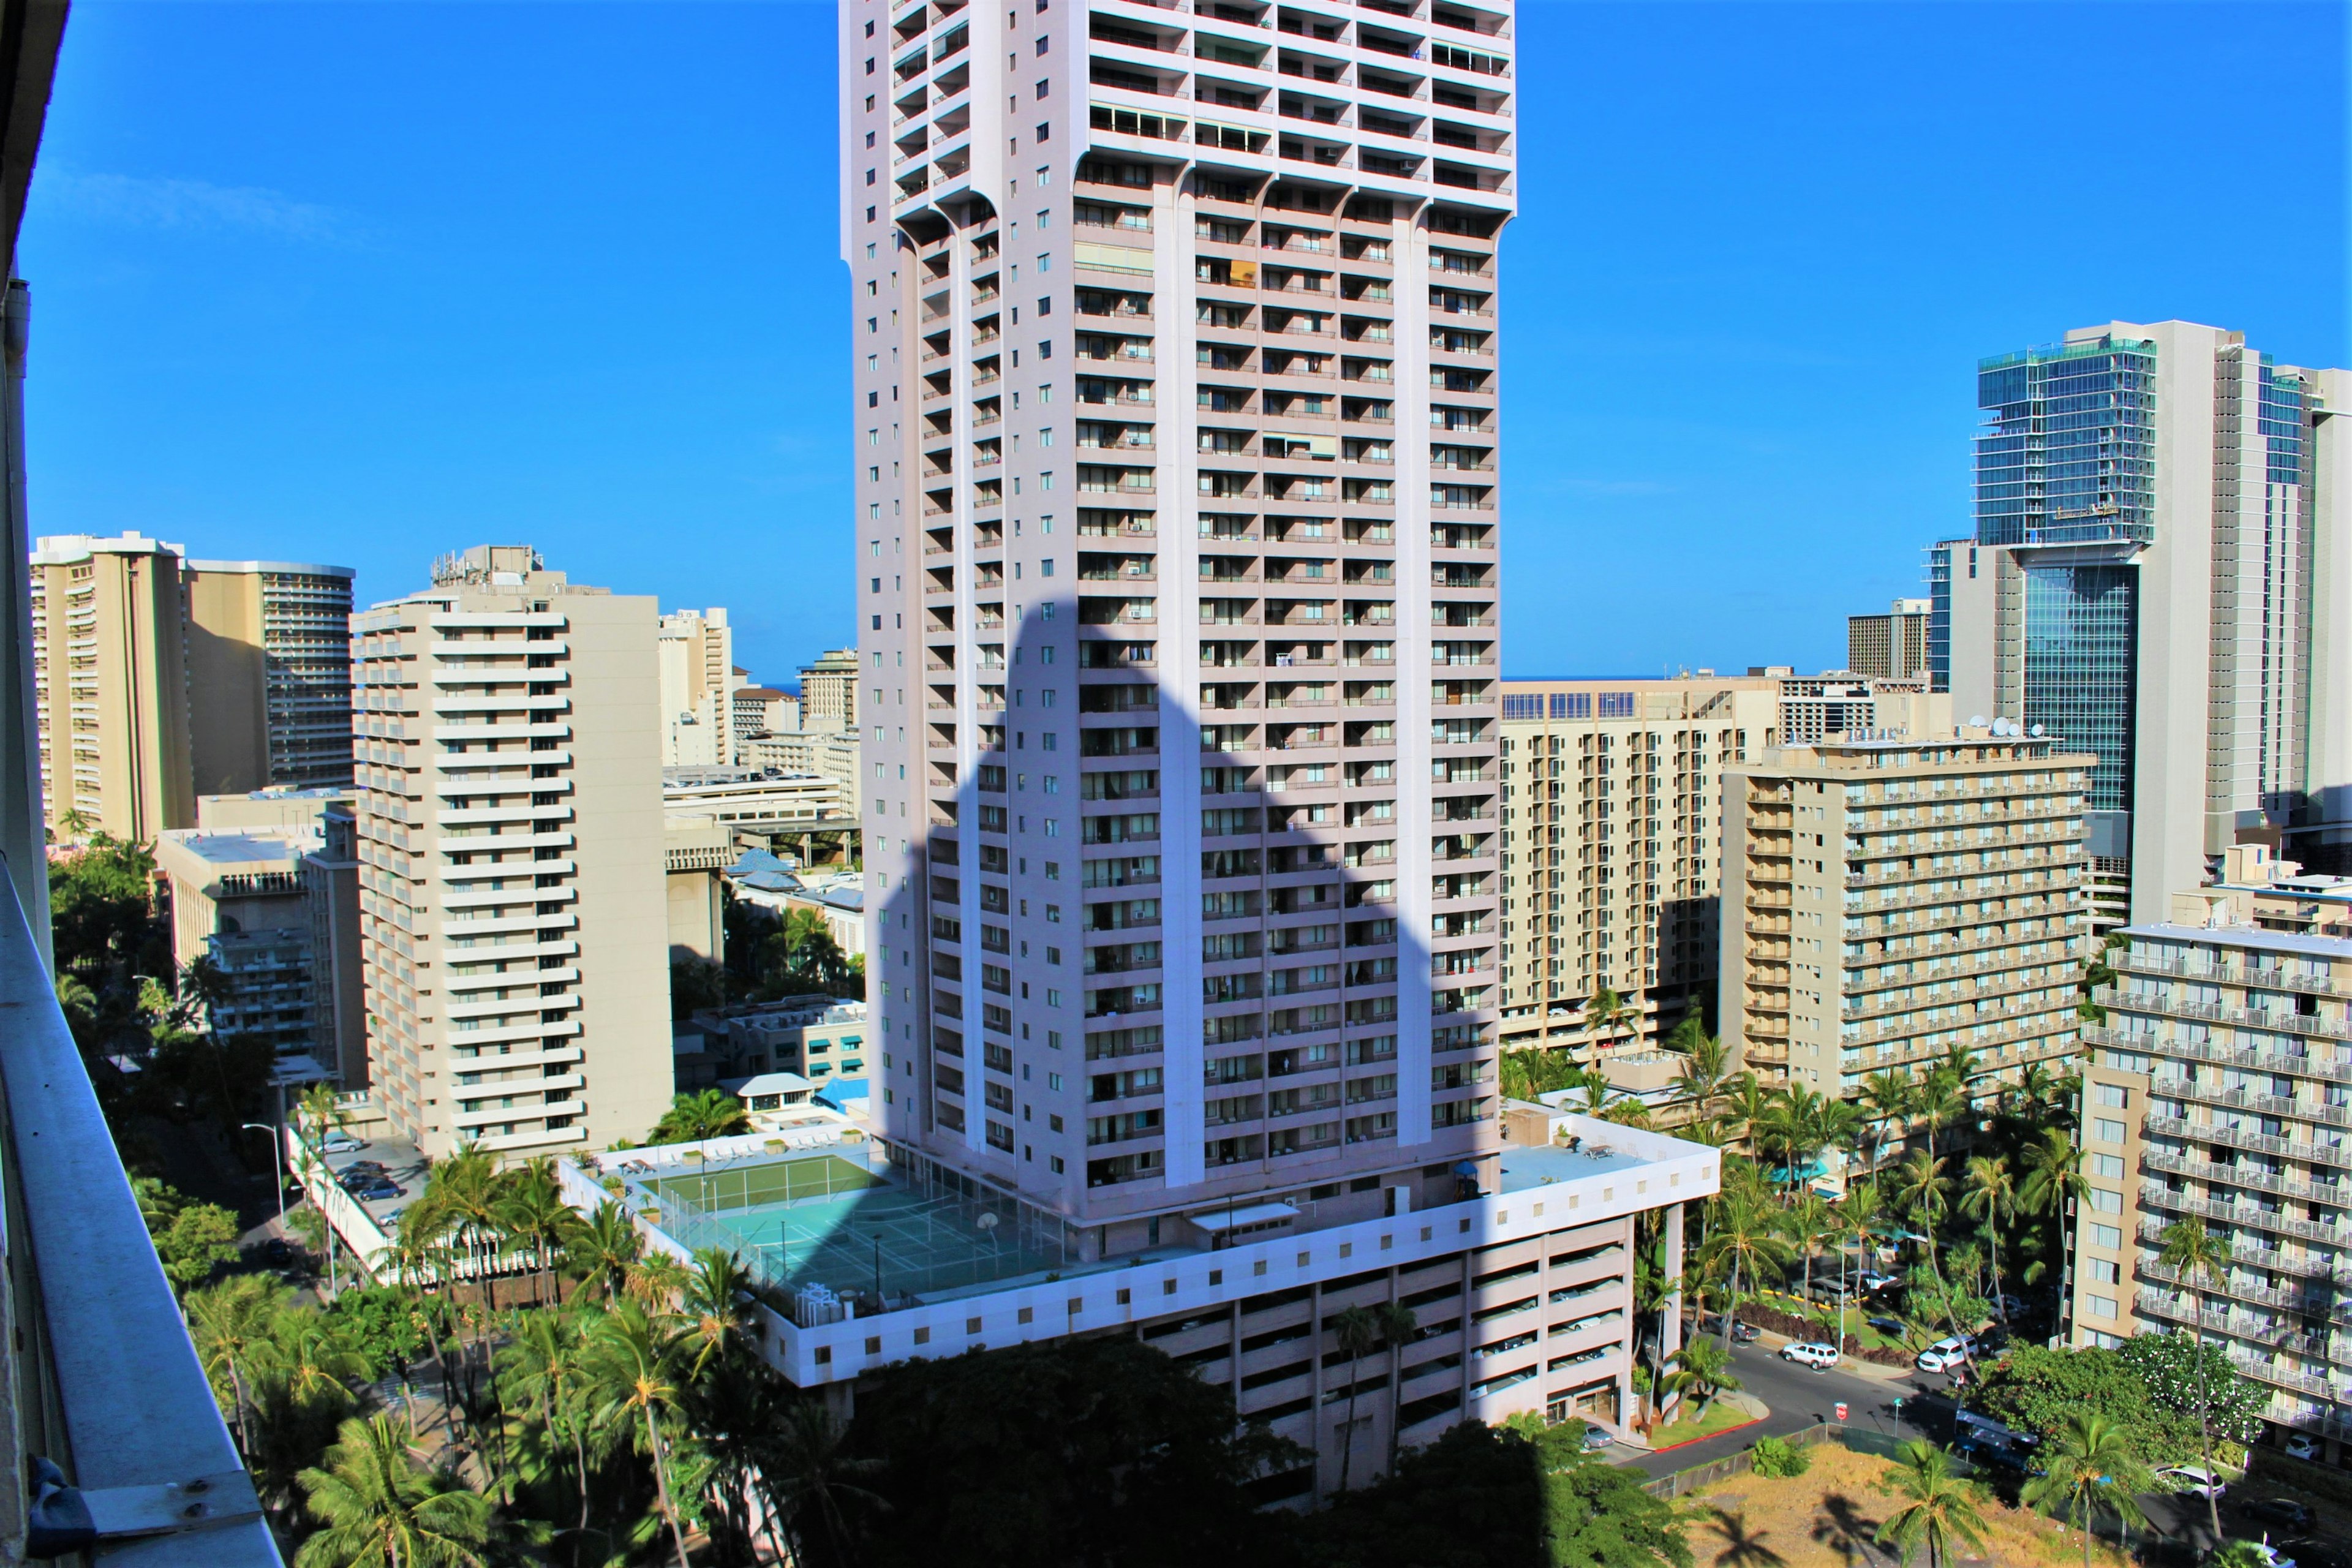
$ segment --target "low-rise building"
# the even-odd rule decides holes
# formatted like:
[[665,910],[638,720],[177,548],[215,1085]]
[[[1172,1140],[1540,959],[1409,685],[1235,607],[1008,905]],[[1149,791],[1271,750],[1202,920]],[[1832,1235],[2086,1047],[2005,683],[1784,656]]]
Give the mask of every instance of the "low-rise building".
[[[1241,1415],[1301,1444],[1309,1458],[1266,1490],[1302,1498],[1333,1489],[1350,1446],[1360,1471],[1397,1445],[1426,1442],[1463,1418],[1579,1417],[1621,1432],[1633,1415],[1633,1360],[1644,1331],[1633,1291],[1635,1217],[1663,1208],[1670,1273],[1680,1274],[1684,1206],[1719,1189],[1717,1150],[1564,1112],[1537,1111],[1525,1142],[1505,1143],[1484,1184],[1445,1163],[1400,1184],[1370,1179],[1277,1189],[1155,1220],[1149,1247],[1112,1253],[1102,1233],[994,1184],[976,1182],[844,1116],[829,1121],[814,1095],[791,1128],[689,1145],[617,1151],[560,1168],[569,1198],[584,1213],[608,1199],[613,1177],[649,1247],[682,1258],[711,1245],[739,1253],[757,1287],[753,1344],[795,1386],[846,1396],[863,1373],[899,1361],[1107,1331],[1138,1336],[1234,1393]],[[1334,1320],[1352,1307],[1397,1308],[1412,1314],[1416,1332],[1357,1356],[1339,1346]],[[1658,1325],[1669,1353],[1682,1342],[1679,1303],[1670,1302]]]
[[861,1077],[875,1059],[866,1001],[819,994],[805,994],[697,1013],[693,1024],[704,1036],[719,1080],[780,1071],[796,1072],[821,1085],[828,1079]]
[[[2097,994],[2106,1019],[2086,1028],[2081,1131],[2086,1193],[2076,1212],[2068,1334],[2075,1345],[2109,1344],[2152,1329],[2192,1332],[2222,1344],[2238,1368],[2271,1391],[2271,1426],[2324,1439],[2327,1460],[2338,1462],[2352,1434],[2352,1343],[2342,1293],[2352,1274],[2352,938],[2264,929],[2248,918],[2254,885],[2176,893],[2171,921],[2126,926],[2105,957],[2117,980]],[[2169,1226],[2199,1217],[2226,1259],[2217,1274],[2188,1279],[2161,1260]]]
[[304,898],[302,865],[305,855],[320,844],[316,835],[207,832],[199,828],[167,830],[156,839],[156,862],[169,900],[174,960],[182,967],[203,956],[218,971],[223,988],[211,1011],[211,1025],[225,1037],[263,1037],[280,1057],[307,1054],[313,1043],[310,912]]

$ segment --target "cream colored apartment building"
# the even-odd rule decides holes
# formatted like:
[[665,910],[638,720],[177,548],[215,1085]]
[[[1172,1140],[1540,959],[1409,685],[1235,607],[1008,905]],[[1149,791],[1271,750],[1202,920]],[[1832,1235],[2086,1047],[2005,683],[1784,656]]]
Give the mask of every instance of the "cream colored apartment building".
[[669,1100],[671,1079],[659,689],[655,600],[572,584],[523,546],[483,546],[436,563],[434,586],[353,617],[362,941],[373,1091],[395,1130],[437,1158],[461,1142],[518,1153],[641,1136]]
[[1785,748],[1725,769],[1720,1024],[1737,1061],[1764,1079],[1851,1100],[1873,1072],[1916,1073],[1962,1046],[1978,1055],[1974,1092],[1990,1093],[2031,1061],[2063,1069],[2079,1048],[2076,987],[2088,934],[2082,812],[2090,758],[2001,721],[1998,727],[1962,726],[1935,734],[1831,737],[1814,746]]
[[194,788],[199,795],[239,794],[277,786],[299,789],[349,784],[352,764],[350,634],[353,571],[348,567],[268,561],[186,561],[181,569],[186,600],[187,690]]
[[714,607],[703,610],[683,609],[659,617],[658,647],[663,731],[663,764],[667,767],[727,765],[734,759],[735,730],[732,633],[725,608]]
[[118,837],[143,841],[195,821],[190,746],[186,612],[181,547],[128,532],[113,539],[72,535],[41,537],[29,556],[34,678],[44,807],[52,836],[68,837],[58,825],[69,815]]
[[[2352,938],[2269,929],[2255,921],[2296,922],[2300,905],[2322,905],[2318,929],[2338,924],[2352,903],[2352,880],[2300,878],[2249,858],[2244,847],[2225,852],[2234,880],[2175,895],[2171,921],[2124,927],[2126,944],[2106,954],[2117,981],[2098,994],[2107,1018],[2084,1033],[2093,1050],[2084,1072],[2082,1111],[2085,1196],[2076,1211],[2069,1336],[2074,1344],[2107,1344],[2155,1329],[2196,1332],[2222,1344],[2237,1367],[2271,1391],[2270,1423],[2320,1438],[2332,1463],[2352,1434],[2352,1331],[2343,1312],[2341,1285],[2352,1259]],[[2219,1275],[2188,1280],[2160,1261],[2167,1227],[2191,1215],[2202,1219],[2228,1258]]]
[[1631,1016],[1602,1033],[1612,1045],[1636,1051],[1714,995],[1721,870],[1721,769],[1777,743],[1779,681],[1769,677],[1701,677],[1665,680],[1505,681],[1502,688],[1500,941],[1501,1043],[1505,1048],[1591,1047],[1593,1031],[1584,1005],[1602,987],[1616,991]]

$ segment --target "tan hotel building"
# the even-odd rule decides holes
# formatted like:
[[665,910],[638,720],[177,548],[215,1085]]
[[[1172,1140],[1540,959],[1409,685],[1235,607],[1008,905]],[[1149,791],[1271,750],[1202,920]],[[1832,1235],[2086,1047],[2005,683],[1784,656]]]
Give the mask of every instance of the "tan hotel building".
[[1720,1034],[1738,1062],[1768,1081],[1787,1081],[1835,1099],[1853,1099],[1869,1074],[1888,1070],[1916,1073],[1962,1045],[1979,1054],[1982,1093],[2036,1060],[2063,1071],[2079,1048],[2075,990],[2089,934],[2082,815],[2090,755],[2067,752],[2002,720],[2000,734],[1975,725],[1935,734],[1832,737],[1812,746],[1783,748],[1726,769]]
[[672,1079],[661,736],[655,599],[573,585],[524,546],[483,546],[436,563],[434,586],[355,616],[356,838],[372,1089],[395,1131],[437,1159],[463,1140],[495,1152],[526,1153],[642,1136],[669,1100]]

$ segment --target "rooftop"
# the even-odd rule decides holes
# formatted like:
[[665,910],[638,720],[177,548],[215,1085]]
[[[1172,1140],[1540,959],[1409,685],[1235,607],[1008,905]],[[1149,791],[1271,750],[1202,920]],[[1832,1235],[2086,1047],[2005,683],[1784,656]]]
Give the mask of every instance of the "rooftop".
[[1507,1144],[1502,1152],[1500,1190],[1507,1194],[1630,1170],[1650,1162],[1631,1148],[1611,1142],[1604,1135],[1585,1138],[1574,1148],[1558,1143],[1539,1148]]
[[2131,937],[2198,942],[2211,942],[2316,957],[2337,959],[2352,957],[2352,939],[2290,933],[2252,926],[2209,926],[2158,922],[2123,927],[2121,934]]

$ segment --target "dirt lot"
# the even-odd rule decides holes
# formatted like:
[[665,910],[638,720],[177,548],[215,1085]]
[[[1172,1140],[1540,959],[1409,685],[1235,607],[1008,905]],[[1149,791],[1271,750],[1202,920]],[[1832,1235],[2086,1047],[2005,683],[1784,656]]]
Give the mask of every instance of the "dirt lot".
[[[1685,1500],[1696,1514],[1688,1537],[1698,1565],[1707,1568],[1895,1568],[1895,1552],[1874,1542],[1875,1530],[1901,1506],[1874,1484],[1893,1466],[1890,1461],[1825,1444],[1809,1449],[1813,1462],[1804,1476],[1781,1480],[1738,1475],[1702,1489]],[[2063,1568],[2082,1563],[2081,1536],[2045,1519],[1988,1500],[1981,1507],[1990,1529],[1982,1553],[1960,1550],[1955,1566],[1986,1563],[2004,1568]],[[2099,1568],[2123,1568],[2124,1559],[2105,1542],[2095,1544],[2092,1562]],[[1915,1563],[1926,1562],[1924,1550],[1914,1553]]]

